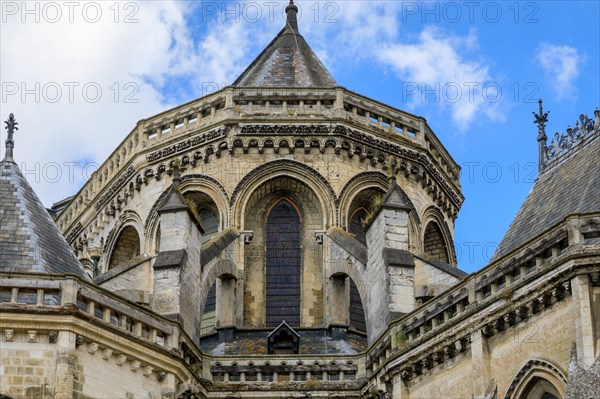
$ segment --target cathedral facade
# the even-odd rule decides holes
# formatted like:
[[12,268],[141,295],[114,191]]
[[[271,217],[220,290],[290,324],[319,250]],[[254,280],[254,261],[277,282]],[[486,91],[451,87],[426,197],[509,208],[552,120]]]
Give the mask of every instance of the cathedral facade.
[[295,5],[289,4],[285,27],[230,87],[140,121],[76,195],[47,211],[20,172],[12,156],[17,126],[12,114],[8,121],[7,157],[0,163],[0,398],[379,398],[594,399],[600,396],[600,114],[580,116],[577,126],[547,145],[544,110],[537,112],[540,175],[488,266],[470,275],[458,269],[454,245],[454,223],[464,199],[459,180],[460,168],[422,117],[407,113],[339,86],[299,33]]

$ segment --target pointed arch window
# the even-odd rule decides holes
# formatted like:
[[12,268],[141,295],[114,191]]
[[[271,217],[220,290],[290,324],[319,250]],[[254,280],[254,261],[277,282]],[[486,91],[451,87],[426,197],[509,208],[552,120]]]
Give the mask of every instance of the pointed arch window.
[[266,221],[266,322],[268,327],[275,327],[285,320],[289,325],[300,326],[301,273],[302,265],[301,247],[302,219],[297,206],[290,200],[286,198],[280,198],[267,210]]

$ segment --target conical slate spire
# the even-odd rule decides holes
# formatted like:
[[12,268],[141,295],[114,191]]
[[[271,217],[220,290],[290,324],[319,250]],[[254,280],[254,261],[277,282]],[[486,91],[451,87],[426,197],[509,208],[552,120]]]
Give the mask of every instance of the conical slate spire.
[[312,87],[325,88],[336,87],[337,83],[304,39],[299,33],[297,16],[298,8],[292,0],[286,8],[286,25],[275,38],[236,80],[232,85],[240,87],[264,87],[269,88],[273,87],[292,88]]
[[13,135],[17,125],[14,115],[10,114],[9,119],[5,122],[8,135],[6,142],[6,157],[0,163],[0,272],[54,273],[71,273],[87,279],[86,273],[39,198],[30,186],[12,157],[12,151],[14,144]]

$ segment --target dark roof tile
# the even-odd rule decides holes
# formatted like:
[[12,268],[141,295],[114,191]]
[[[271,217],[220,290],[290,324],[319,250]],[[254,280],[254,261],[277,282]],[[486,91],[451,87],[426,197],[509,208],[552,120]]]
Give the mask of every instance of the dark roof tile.
[[587,142],[582,144],[582,148],[569,150],[572,151],[564,161],[541,174],[536,181],[497,249],[492,261],[500,258],[531,240],[548,229],[564,220],[568,216],[574,214],[600,211],[600,131],[589,137]]
[[39,273],[72,273],[85,278],[89,278],[40,200],[26,180],[16,164],[10,159],[5,159],[0,164],[0,271],[30,272]]

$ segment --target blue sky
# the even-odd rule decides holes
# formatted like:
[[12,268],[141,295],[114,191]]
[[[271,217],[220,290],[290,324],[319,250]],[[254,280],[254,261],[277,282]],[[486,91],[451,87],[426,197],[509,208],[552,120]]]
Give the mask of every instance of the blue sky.
[[[469,272],[484,267],[537,177],[537,132],[531,112],[537,110],[537,98],[542,97],[549,115],[548,136],[573,124],[581,112],[591,115],[600,102],[600,1],[421,2],[315,1],[295,1],[301,9],[300,30],[341,86],[424,117],[463,169],[462,186],[466,200],[456,222],[456,243],[460,267]],[[0,49],[1,117],[13,111],[20,123],[15,153],[26,175],[47,205],[76,192],[97,164],[101,164],[140,119],[198,97],[214,88],[231,83],[283,27],[283,10],[288,1],[124,2],[53,2],[1,2]]]

